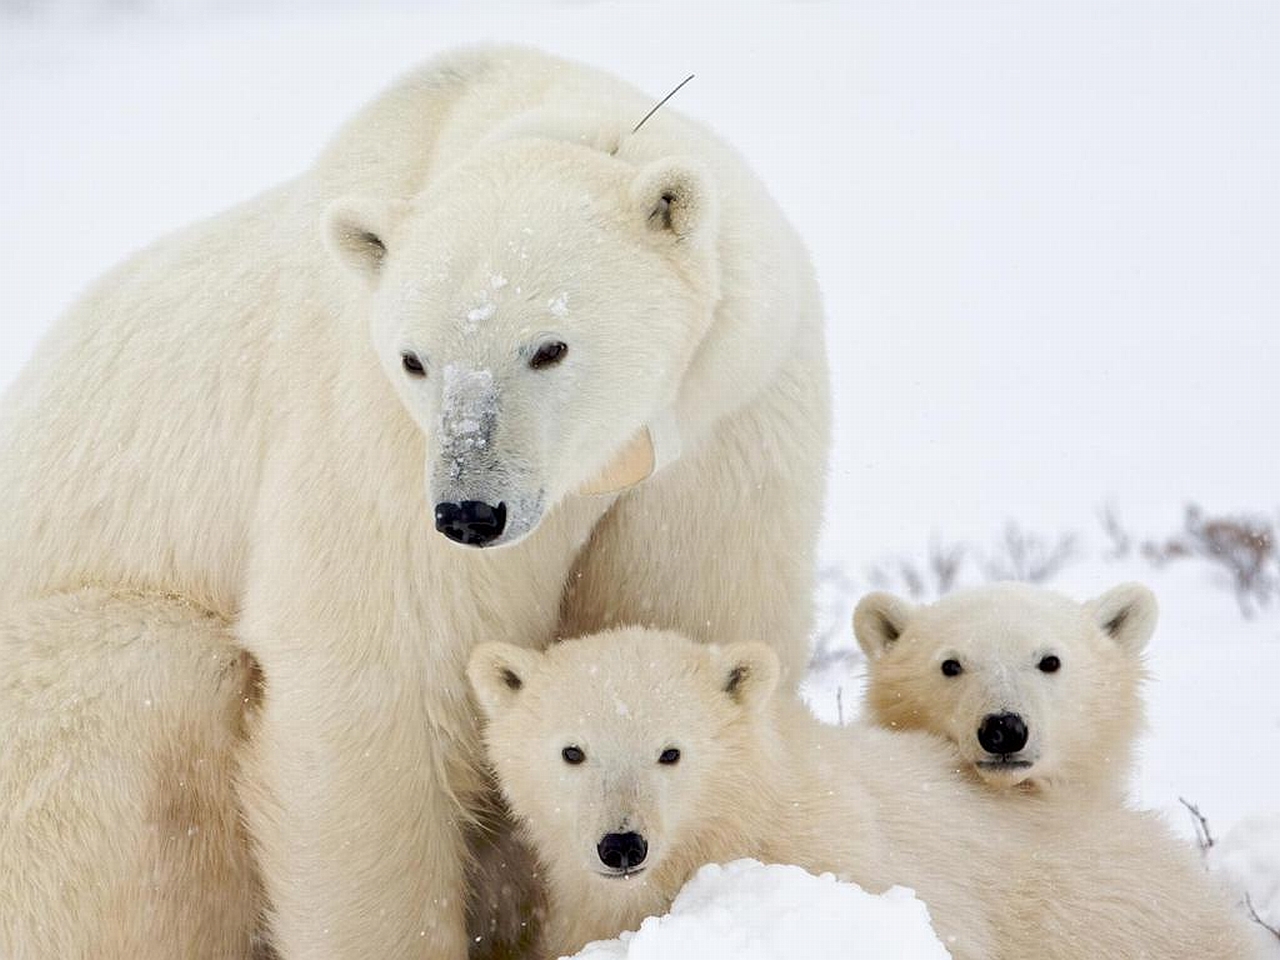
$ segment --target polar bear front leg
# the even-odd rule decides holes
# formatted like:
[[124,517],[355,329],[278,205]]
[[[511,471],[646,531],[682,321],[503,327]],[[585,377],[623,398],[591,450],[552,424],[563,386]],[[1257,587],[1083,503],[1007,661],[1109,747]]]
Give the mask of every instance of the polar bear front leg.
[[393,690],[410,687],[404,680],[355,669],[341,681],[277,664],[274,674],[266,667],[265,703],[260,729],[254,736],[240,792],[268,896],[272,942],[285,960],[363,958],[465,958],[463,847],[458,804],[445,785],[436,732],[411,697],[397,698]]

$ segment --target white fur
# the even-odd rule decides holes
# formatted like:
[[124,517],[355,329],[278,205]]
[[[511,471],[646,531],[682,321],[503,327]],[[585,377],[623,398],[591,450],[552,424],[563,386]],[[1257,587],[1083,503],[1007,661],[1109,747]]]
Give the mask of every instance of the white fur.
[[178,598],[115,593],[92,588],[15,606],[0,623],[0,779],[0,958],[8,960],[82,960],[102,957],[209,960],[248,956],[254,950],[261,896],[231,788],[244,745],[246,705],[257,696],[253,664],[236,646],[225,621]]
[[[645,916],[664,913],[683,884],[702,864],[746,857],[835,873],[876,893],[898,883],[914,888],[929,907],[936,929],[956,960],[1085,960],[1150,957],[1166,960],[1239,960],[1254,955],[1251,933],[1207,877],[1190,848],[1171,837],[1157,819],[1102,800],[1006,799],[956,776],[952,751],[936,737],[864,727],[838,728],[821,725],[790,697],[770,696],[777,663],[763,644],[702,647],[674,634],[628,629],[561,643],[542,654],[501,644],[482,645],[474,654],[468,673],[489,719],[485,739],[503,790],[543,862],[550,886],[548,934],[542,954],[553,957],[637,926]],[[642,833],[650,845],[640,871],[605,876],[595,848],[603,833]],[[566,745],[583,750],[584,762],[570,766],[560,754]],[[674,766],[657,762],[662,751],[675,747],[682,753]]]
[[[163,240],[107,275],[59,322],[8,395],[0,419],[2,607],[88,584],[171,592],[227,618],[266,676],[260,726],[251,740],[239,790],[273,910],[273,932],[285,957],[463,956],[463,830],[487,790],[463,669],[478,639],[508,639],[527,645],[624,621],[679,627],[694,636],[769,636],[794,682],[805,660],[812,569],[829,424],[821,310],[806,253],[774,203],[729,147],[667,107],[630,136],[652,100],[607,75],[532,51],[506,48],[459,53],[431,63],[386,92],[344,127],[308,172],[234,209]],[[607,499],[574,496],[653,417],[678,421],[683,456],[637,488]],[[435,502],[499,497],[510,506],[506,547],[479,551],[452,545],[432,529]],[[570,345],[560,366],[530,371],[528,353],[550,335]],[[428,377],[407,377],[399,354],[420,351]],[[96,636],[99,615],[88,610],[76,636]],[[93,882],[93,865],[81,863],[67,882]],[[194,696],[187,707],[198,720],[209,704]]]
[[[860,602],[854,616],[855,634],[868,659],[867,702],[875,722],[892,729],[928,731],[955,742],[968,770],[995,789],[1076,788],[1122,795],[1131,771],[1131,750],[1144,722],[1141,686],[1146,674],[1141,655],[1155,627],[1157,608],[1153,594],[1140,584],[1124,584],[1083,605],[1046,589],[1009,582],[959,592],[928,606],[917,607],[889,594],[870,594]],[[978,741],[978,730],[986,715],[1016,713],[1026,724],[1029,740],[1012,765],[995,762]],[[1046,656],[1058,657],[1061,667],[1047,674],[1037,667]],[[960,663],[963,673],[945,676],[940,666],[949,659]]]

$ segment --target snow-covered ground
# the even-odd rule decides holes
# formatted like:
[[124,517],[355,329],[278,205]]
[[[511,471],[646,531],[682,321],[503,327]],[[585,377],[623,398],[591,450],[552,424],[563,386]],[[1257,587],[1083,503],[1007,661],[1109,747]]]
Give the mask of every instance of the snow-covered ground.
[[[1280,924],[1280,588],[1246,620],[1218,562],[1193,556],[1154,566],[1140,548],[1180,533],[1187,502],[1214,516],[1252,513],[1280,525],[1280,409],[1273,386],[1279,373],[1280,135],[1280,5],[1265,3],[1009,4],[1005,3],[729,4],[399,5],[253,4],[0,1],[0,385],[8,382],[46,326],[92,277],[154,236],[241,199],[303,168],[338,122],[400,72],[445,46],[497,39],[535,44],[613,70],[658,96],[693,71],[675,106],[712,124],[748,156],[810,243],[827,299],[836,429],[823,557],[820,633],[827,654],[807,690],[821,715],[857,712],[860,666],[846,625],[856,595],[872,587],[909,588],[902,561],[927,573],[930,543],[968,545],[960,580],[980,580],[1009,553],[998,541],[1010,519],[1048,544],[1072,534],[1071,560],[1046,581],[1083,599],[1125,578],[1144,579],[1159,593],[1164,615],[1151,649],[1150,724],[1134,794],[1193,836],[1180,796],[1200,806],[1218,841],[1209,858],[1244,877],[1257,910]],[[1096,517],[1110,503],[1134,544],[1120,552]]]
[[895,887],[878,897],[862,891],[857,885],[838,881],[831,875],[814,876],[795,866],[761,864],[752,860],[740,860],[729,864],[705,866],[688,882],[665,917],[647,919],[637,932],[624,934],[618,939],[590,944],[576,956],[581,960],[705,960],[722,957],[737,960],[778,960],[783,957],[810,960],[945,960],[950,956],[931,927],[927,907],[907,888]]

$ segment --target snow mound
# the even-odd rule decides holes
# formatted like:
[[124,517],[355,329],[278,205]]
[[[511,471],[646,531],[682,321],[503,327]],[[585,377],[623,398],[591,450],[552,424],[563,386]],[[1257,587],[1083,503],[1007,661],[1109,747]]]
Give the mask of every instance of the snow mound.
[[857,884],[839,882],[831,873],[815,876],[796,866],[768,865],[745,858],[725,865],[705,865],[684,887],[666,916],[646,919],[638,931],[625,933],[618,939],[590,944],[577,955],[578,960],[793,960],[799,957],[811,960],[939,960],[950,956],[932,929],[927,909],[910,889],[896,886],[879,896],[866,893]]
[[[1280,812],[1247,816],[1215,843],[1207,855],[1210,868],[1228,884],[1241,900],[1247,896],[1258,918],[1270,926],[1280,928]],[[1276,950],[1280,956],[1280,943]]]

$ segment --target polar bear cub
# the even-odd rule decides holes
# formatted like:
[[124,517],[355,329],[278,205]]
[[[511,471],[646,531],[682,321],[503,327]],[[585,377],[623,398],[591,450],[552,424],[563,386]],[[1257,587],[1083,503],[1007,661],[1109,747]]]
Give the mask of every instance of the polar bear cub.
[[544,869],[550,905],[543,952],[555,957],[637,926],[647,916],[664,913],[685,882],[704,864],[747,857],[836,874],[876,893],[896,884],[913,887],[928,906],[937,931],[955,959],[1146,957],[1201,959],[1250,957],[1249,934],[1204,874],[1190,849],[1171,838],[1157,820],[1111,803],[1038,797],[1011,802],[956,775],[951,746],[931,735],[889,732],[866,724],[843,729],[820,724],[791,697],[774,696],[778,656],[762,643],[704,647],[675,634],[631,627],[558,644],[544,653],[504,644],[482,644],[473,654],[467,673],[485,718],[489,758],[508,802]]
[[917,606],[885,592],[865,596],[854,612],[854,631],[868,662],[867,704],[875,723],[897,730],[924,730],[955,742],[967,770],[993,788],[1037,791],[1047,787],[1073,786],[1114,795],[1124,792],[1131,767],[1131,748],[1143,724],[1142,684],[1146,676],[1142,655],[1157,620],[1157,602],[1149,590],[1136,582],[1120,585],[1084,605],[1055,592],[1022,583],[999,583],[955,593],[931,605]]

